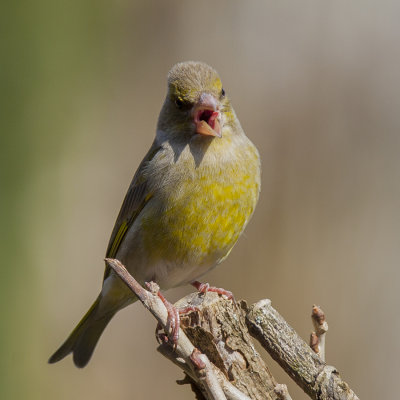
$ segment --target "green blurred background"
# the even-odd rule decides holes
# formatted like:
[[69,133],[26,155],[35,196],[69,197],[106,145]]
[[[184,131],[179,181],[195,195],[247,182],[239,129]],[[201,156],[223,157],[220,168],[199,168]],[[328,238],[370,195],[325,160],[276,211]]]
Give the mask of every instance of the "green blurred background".
[[[218,70],[244,129],[260,150],[263,163],[262,194],[255,216],[227,261],[204,279],[252,302],[267,297],[305,339],[312,328],[309,316],[313,302],[321,305],[328,316],[327,362],[335,365],[362,399],[393,398],[399,370],[399,344],[400,260],[400,114],[400,3],[393,1],[220,1],[51,1],[3,3],[1,15],[1,123],[0,194],[1,254],[0,398],[9,399],[92,399],[193,398],[188,388],[174,384],[183,374],[155,352],[154,320],[137,304],[119,313],[105,332],[88,367],[78,371],[69,358],[56,365],[46,365],[48,357],[68,335],[100,290],[106,244],[130,179],[152,141],[158,114],[165,94],[167,70],[176,62],[190,59],[206,61]],[[307,398],[267,356],[271,369],[281,383],[288,383],[293,399]],[[167,297],[174,301],[193,289],[186,287],[169,291]]]

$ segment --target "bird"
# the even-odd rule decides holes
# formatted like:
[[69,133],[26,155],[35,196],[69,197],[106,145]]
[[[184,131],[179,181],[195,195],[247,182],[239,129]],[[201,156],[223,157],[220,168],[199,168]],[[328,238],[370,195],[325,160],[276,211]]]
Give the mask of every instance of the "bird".
[[[260,189],[260,157],[257,149],[245,134],[215,69],[203,62],[186,61],[178,63],[172,67],[167,76],[167,93],[159,115],[154,141],[134,175],[113,228],[105,257],[118,259],[139,283],[154,281],[163,290],[191,283],[199,289],[199,278],[226,259],[251,217],[258,201]],[[87,364],[105,327],[117,312],[138,300],[110,267],[106,264],[101,292],[89,310],[59,349],[50,358],[48,363],[55,363],[72,353],[75,366],[82,368]]]

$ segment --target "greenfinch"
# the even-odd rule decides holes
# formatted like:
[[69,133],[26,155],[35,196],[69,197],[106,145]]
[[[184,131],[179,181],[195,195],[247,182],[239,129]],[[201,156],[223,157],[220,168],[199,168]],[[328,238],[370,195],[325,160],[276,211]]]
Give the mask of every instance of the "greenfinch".
[[[169,72],[167,94],[159,116],[155,139],[150,149],[140,165],[132,180],[113,229],[105,257],[119,259],[140,284],[154,280],[162,290],[191,283],[224,260],[232,249],[252,215],[259,197],[260,183],[260,161],[258,151],[245,134],[225,92],[218,74],[213,68],[202,62],[184,62],[176,64]],[[83,367],[88,363],[100,336],[115,313],[137,300],[131,292],[110,267],[106,266],[101,292],[92,306],[60,348],[49,359],[50,363],[57,362],[72,352],[76,367]]]

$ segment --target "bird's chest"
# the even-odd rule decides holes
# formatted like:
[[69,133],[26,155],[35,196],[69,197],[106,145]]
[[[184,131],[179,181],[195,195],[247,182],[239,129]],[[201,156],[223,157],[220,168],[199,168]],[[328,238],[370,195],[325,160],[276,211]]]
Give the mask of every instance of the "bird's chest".
[[257,177],[242,169],[229,167],[224,169],[202,170],[190,176],[185,176],[171,184],[160,200],[161,207],[158,216],[150,222],[155,225],[151,230],[153,234],[151,240],[153,247],[156,243],[160,251],[159,256],[164,259],[180,263],[213,264],[219,262],[229,251],[237,240],[253,211],[258,197],[258,189]]

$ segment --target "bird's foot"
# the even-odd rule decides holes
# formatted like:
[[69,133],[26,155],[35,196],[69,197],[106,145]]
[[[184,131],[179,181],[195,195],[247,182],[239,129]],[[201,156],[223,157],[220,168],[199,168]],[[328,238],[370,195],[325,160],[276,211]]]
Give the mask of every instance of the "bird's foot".
[[178,308],[179,315],[187,314],[191,312],[198,312],[199,310],[200,309],[196,306],[188,306],[184,307]]
[[[174,343],[173,339],[169,338],[164,332],[161,332],[163,328],[162,329],[162,324],[158,323],[155,331],[156,339],[160,344],[162,343],[166,343],[170,341],[172,341],[173,344],[175,348],[177,343],[176,343],[179,338],[179,325],[178,327],[178,332],[176,332],[176,342]],[[199,308],[195,306],[189,306],[181,308],[176,308],[175,306],[168,302],[169,306],[177,311],[179,319],[179,323],[180,325],[180,316],[184,314],[187,314],[191,312],[198,312]],[[172,319],[176,316],[174,312],[171,318]],[[170,314],[168,314],[169,316],[170,318]],[[166,302],[165,298],[164,299]]]
[[219,293],[217,294],[225,296],[230,300],[232,300],[236,305],[236,302],[233,293],[222,288],[219,288],[211,286],[207,283],[202,283],[198,281],[195,281],[191,282],[192,287],[193,286],[201,293],[212,292]]
[[[170,342],[174,349],[176,349],[177,344],[179,336],[180,321],[180,317],[178,309],[165,298],[158,289],[157,295],[161,300],[165,306],[167,311],[167,320],[166,327],[169,334],[161,333],[162,327],[160,323],[158,323],[155,332],[158,343],[165,342],[163,343]],[[146,286],[150,289],[151,283],[145,282]]]

